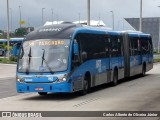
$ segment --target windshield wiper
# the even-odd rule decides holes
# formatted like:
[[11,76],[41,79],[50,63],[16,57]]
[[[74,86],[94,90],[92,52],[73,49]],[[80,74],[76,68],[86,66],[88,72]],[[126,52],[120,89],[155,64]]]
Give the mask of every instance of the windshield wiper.
[[23,45],[21,48],[22,52],[20,53],[19,57],[21,60],[24,55],[24,52]]
[[29,58],[27,69],[26,67],[26,74],[29,74],[30,64],[32,55],[31,57],[31,46],[30,48],[28,56]]
[[43,49],[42,48],[43,52],[42,59],[41,66],[43,66],[43,61],[44,61],[48,69],[51,73],[52,75],[54,73],[49,66],[47,61],[46,61],[44,57],[45,55],[45,50]]

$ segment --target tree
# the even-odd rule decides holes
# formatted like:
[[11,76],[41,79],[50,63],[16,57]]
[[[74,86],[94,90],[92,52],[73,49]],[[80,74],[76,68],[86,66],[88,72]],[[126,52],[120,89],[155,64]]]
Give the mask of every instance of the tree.
[[28,34],[28,29],[26,27],[22,27],[15,30],[15,35],[18,37],[23,37]]
[[4,33],[1,29],[0,32],[0,34],[3,34]]
[[0,39],[6,39],[6,35],[7,36],[3,30],[0,30]]

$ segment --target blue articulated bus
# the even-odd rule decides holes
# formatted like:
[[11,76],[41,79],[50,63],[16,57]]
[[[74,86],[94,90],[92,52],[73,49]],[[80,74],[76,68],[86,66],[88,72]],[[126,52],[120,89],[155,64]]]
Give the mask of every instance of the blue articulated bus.
[[2,48],[3,43],[6,43],[8,41],[4,39],[0,39],[0,56],[4,56],[5,52],[5,50],[6,49]]
[[[21,45],[24,38],[10,38],[9,43],[11,47],[12,45],[11,55],[16,56],[18,56],[19,50]],[[5,50],[1,48],[2,44],[4,44],[4,42],[7,46],[7,40],[5,39],[0,39],[0,55],[3,56],[5,55]]]
[[18,55],[20,48],[21,45],[24,39],[25,38],[11,38],[10,41],[11,47],[12,45],[11,55],[15,56],[19,56]]
[[111,82],[113,85],[117,85],[118,80],[135,75],[140,74],[144,76],[146,72],[153,68],[153,55],[152,40],[150,35],[142,33],[137,32],[117,31],[109,31],[91,27],[84,26],[77,24],[68,23],[58,24],[59,25],[44,26],[28,34],[22,44],[19,54],[17,64],[16,82],[17,92],[21,93],[30,92],[36,92],[41,95],[45,95],[50,92],[55,93],[70,93],[79,91],[83,94],[86,94],[89,89],[95,86]]

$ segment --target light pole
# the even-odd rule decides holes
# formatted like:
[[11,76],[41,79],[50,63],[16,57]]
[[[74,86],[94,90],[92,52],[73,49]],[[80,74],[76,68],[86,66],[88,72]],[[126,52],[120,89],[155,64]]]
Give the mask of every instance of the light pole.
[[42,26],[43,24],[43,10],[46,8],[42,8]]
[[22,22],[21,17],[21,7],[23,6],[19,6],[19,10],[20,18],[19,23],[21,29],[21,20]]
[[11,33],[12,31],[12,8],[10,8],[10,25],[11,23],[10,28]]
[[140,0],[140,22],[139,27],[139,31],[142,31],[142,0]]
[[7,57],[9,60],[9,42],[10,38],[9,29],[9,1],[7,0]]
[[87,25],[90,26],[90,0],[87,0]]
[[109,11],[112,13],[112,28],[114,31],[114,12],[113,11]]

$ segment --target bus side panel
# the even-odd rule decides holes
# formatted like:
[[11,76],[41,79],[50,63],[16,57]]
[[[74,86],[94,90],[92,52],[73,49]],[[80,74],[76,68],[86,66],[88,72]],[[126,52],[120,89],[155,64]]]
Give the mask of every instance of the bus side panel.
[[98,75],[98,79],[96,79],[95,85],[100,85],[106,83],[110,82],[109,81],[109,75],[110,77],[109,72],[110,74],[109,69],[110,71],[109,66],[109,58],[104,58],[106,59],[102,59],[96,60],[96,74]]
[[123,79],[124,77],[124,57],[119,57],[119,63],[118,67],[119,65],[118,72],[118,79]]
[[73,87],[75,91],[82,90],[83,88],[83,79],[84,79],[87,72],[89,72],[91,76],[90,87],[92,87],[106,83],[108,83],[110,80],[110,72],[108,71],[109,67],[109,60],[107,57],[106,59],[88,60],[87,61],[83,63],[72,71],[72,75],[71,76]]
[[136,75],[142,73],[142,64],[141,55],[138,55],[134,56],[134,67],[135,71],[134,69],[134,75]]
[[153,59],[153,55],[145,54],[146,55],[142,55],[142,63],[145,63],[146,65],[146,72],[152,69],[153,67],[153,61],[152,63]]
[[146,67],[146,71],[148,71],[152,69],[153,67],[153,54],[149,54],[148,58],[149,57],[148,65],[147,63]]
[[130,56],[130,76],[134,76],[135,72],[135,66],[136,60],[135,56]]
[[124,78],[124,69],[123,65],[122,61],[123,63],[123,58],[121,57],[113,57],[115,58],[111,58],[111,64],[110,62],[111,70],[111,75],[112,73],[111,81],[113,81],[113,73],[115,68],[119,69],[118,70],[118,80]]

